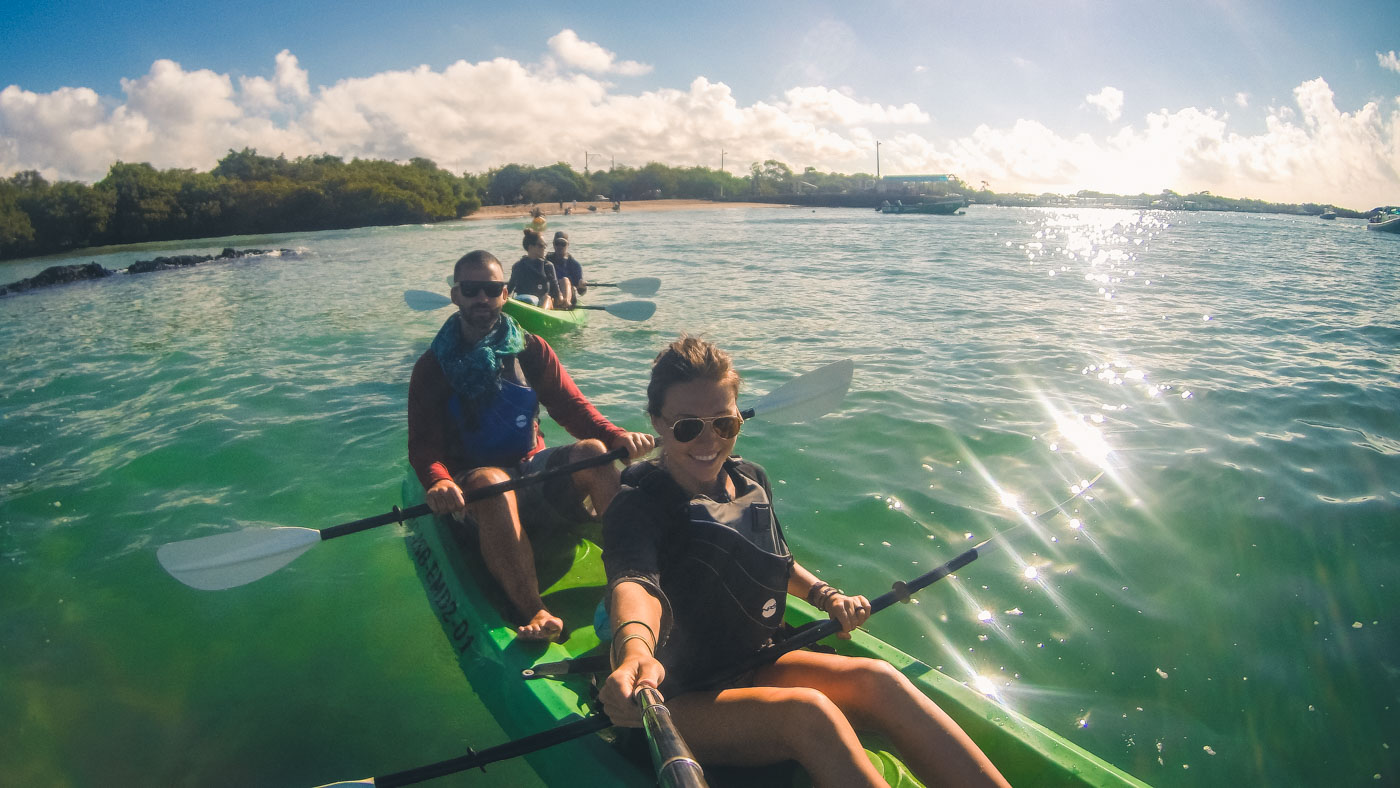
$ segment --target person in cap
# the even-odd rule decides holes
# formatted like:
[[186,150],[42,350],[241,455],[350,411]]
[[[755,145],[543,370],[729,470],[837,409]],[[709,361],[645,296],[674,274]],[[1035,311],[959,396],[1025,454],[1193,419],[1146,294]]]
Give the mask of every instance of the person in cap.
[[571,254],[569,235],[563,231],[557,231],[553,238],[553,251],[546,254],[545,259],[554,265],[558,279],[562,302],[571,307],[577,305],[579,296],[586,294],[587,287],[580,264]]

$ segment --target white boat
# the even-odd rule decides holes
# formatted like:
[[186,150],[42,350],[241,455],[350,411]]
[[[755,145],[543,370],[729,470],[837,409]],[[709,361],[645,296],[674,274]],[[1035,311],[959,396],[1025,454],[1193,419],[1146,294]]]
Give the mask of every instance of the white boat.
[[1395,233],[1400,233],[1400,208],[1390,206],[1374,209],[1366,227],[1370,230]]

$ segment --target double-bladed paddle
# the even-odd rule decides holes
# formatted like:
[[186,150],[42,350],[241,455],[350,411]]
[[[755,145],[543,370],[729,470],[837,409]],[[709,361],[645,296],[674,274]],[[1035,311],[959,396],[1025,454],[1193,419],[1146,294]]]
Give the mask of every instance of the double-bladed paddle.
[[[606,305],[579,305],[573,308],[589,310],[604,311],[618,318],[631,321],[646,321],[656,312],[656,303],[649,301],[625,301]],[[452,305],[451,299],[447,296],[435,292],[420,290],[406,290],[404,294],[404,300],[409,307],[417,311],[433,311]]]
[[[480,751],[469,751],[467,755],[383,776],[352,782],[334,783],[321,788],[343,785],[371,785],[381,788],[408,785],[524,755],[602,730],[613,725],[602,711],[561,725]],[[772,662],[785,653],[809,646],[839,631],[840,624],[829,618],[805,625],[781,642],[761,649],[738,665],[730,666],[706,679],[703,684],[714,683]],[[964,552],[937,568],[906,582],[896,582],[891,590],[871,601],[873,616],[898,601],[907,601],[912,594],[958,570],[989,550],[990,539]]]
[[[401,511],[397,506],[387,513],[318,530],[296,527],[252,528],[166,544],[157,550],[158,560],[168,573],[185,584],[200,590],[222,590],[244,585],[277,571],[321,541],[428,514],[428,505],[422,504]],[[854,371],[853,360],[847,359],[832,363],[787,382],[741,413],[746,420],[758,416],[781,423],[795,423],[820,416],[834,409],[846,395]],[[468,503],[567,473],[626,459],[626,451],[618,450],[474,490],[465,496]]]

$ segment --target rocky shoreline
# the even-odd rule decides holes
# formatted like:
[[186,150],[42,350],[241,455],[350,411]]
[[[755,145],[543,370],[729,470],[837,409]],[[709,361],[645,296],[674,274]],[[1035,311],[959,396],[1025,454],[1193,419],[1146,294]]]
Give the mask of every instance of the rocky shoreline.
[[95,262],[49,267],[35,276],[5,285],[0,285],[0,296],[88,280],[105,278],[122,273],[134,274],[181,268],[209,262],[222,262],[245,257],[266,255],[287,256],[296,254],[290,249],[268,250],[253,249],[239,250],[227,247],[219,255],[185,255],[167,256],[138,261],[123,269],[108,269]]

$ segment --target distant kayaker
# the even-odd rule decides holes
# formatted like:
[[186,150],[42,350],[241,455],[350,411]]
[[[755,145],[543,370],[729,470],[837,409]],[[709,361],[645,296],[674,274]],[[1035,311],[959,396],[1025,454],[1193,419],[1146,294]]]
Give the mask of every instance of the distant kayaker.
[[553,264],[545,260],[546,247],[542,234],[535,230],[526,228],[521,242],[526,253],[513,265],[508,284],[508,290],[511,297],[529,296],[538,307],[545,309],[550,309],[563,302],[556,271]]
[[[477,536],[486,565],[516,609],[521,639],[552,640],[561,634],[564,622],[545,608],[538,585],[530,539],[597,518],[608,507],[619,488],[619,470],[611,463],[467,504],[463,493],[517,476],[603,454],[610,449],[626,448],[633,460],[652,450],[655,440],[648,434],[628,432],[612,424],[583,396],[546,341],[521,329],[502,309],[507,296],[501,263],[488,252],[477,250],[464,255],[455,265],[451,298],[459,311],[447,320],[412,370],[408,402],[408,458],[426,492],[427,505],[437,514],[469,515],[477,527]],[[540,404],[578,443],[547,449],[537,424]]]
[[570,308],[577,304],[577,297],[586,294],[587,287],[580,264],[569,252],[570,242],[568,234],[563,231],[557,231],[553,238],[554,251],[547,254],[545,259],[554,265],[561,294],[561,303]]
[[807,770],[816,786],[884,785],[857,740],[855,728],[878,732],[895,745],[905,764],[927,785],[1006,786],[1003,776],[964,731],[901,673],[884,661],[805,651],[791,651],[735,680],[716,685],[703,683],[775,637],[784,616],[786,593],[805,598],[841,625],[843,637],[869,617],[871,605],[864,596],[849,596],[821,581],[792,558],[773,510],[771,488],[763,468],[731,455],[743,422],[735,403],[740,381],[727,354],[707,341],[683,336],[655,359],[647,392],[648,411],[661,448],[659,459],[633,465],[622,474],[623,486],[605,515],[603,558],[608,577],[613,670],[600,692],[605,711],[613,723],[637,728],[641,721],[632,697],[641,684],[660,688],[680,733],[702,764],[754,766],[795,759]]

